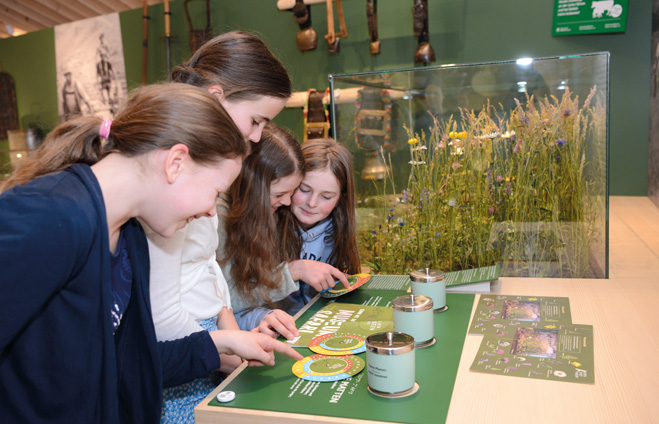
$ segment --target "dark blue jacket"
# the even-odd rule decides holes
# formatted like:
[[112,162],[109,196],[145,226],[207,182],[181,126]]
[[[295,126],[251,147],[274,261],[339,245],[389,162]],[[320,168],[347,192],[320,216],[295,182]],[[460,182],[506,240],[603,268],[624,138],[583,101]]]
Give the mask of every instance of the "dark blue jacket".
[[88,165],[76,165],[62,172],[39,178],[25,185],[16,187],[0,195],[0,423],[31,423],[50,422],[73,423],[158,423],[161,412],[162,387],[180,384],[201,376],[220,365],[219,357],[207,332],[199,332],[178,341],[157,343],[152,321],[148,287],[149,277],[149,258],[146,238],[138,222],[132,219],[123,226],[134,277],[130,302],[116,333],[112,334],[109,242],[105,207],[99,184]]

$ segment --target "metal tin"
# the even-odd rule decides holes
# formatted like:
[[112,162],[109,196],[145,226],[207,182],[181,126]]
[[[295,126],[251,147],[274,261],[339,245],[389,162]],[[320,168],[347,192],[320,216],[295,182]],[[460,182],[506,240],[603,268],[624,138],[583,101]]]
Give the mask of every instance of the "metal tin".
[[414,339],[411,335],[398,332],[384,332],[371,335],[366,339],[367,357],[367,373],[369,389],[375,394],[402,394],[411,391],[415,385],[415,344]]
[[429,296],[434,302],[434,308],[435,312],[440,312],[447,309],[446,300],[445,274],[443,271],[426,268],[420,270],[414,271],[410,273],[412,292],[417,295]]
[[429,297],[421,295],[410,294],[398,297],[392,301],[394,325],[395,331],[405,333],[411,335],[415,340],[416,348],[429,346],[434,343],[434,329],[433,306],[433,300]]

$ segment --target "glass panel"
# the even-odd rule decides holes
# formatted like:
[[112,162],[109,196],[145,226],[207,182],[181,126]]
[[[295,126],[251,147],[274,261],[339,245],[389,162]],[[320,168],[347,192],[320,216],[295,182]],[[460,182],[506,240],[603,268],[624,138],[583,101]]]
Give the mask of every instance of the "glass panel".
[[609,53],[596,53],[582,55],[475,64],[457,65],[350,74],[330,75],[332,126],[335,138],[349,147],[355,157],[360,250],[363,262],[373,273],[404,274],[424,266],[449,271],[502,263],[501,275],[588,278],[608,278],[608,185],[607,178]]

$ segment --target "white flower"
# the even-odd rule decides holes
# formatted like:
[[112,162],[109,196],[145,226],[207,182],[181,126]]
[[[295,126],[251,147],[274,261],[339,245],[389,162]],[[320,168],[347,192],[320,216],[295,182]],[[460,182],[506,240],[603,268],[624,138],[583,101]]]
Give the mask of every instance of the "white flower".
[[448,204],[450,207],[454,207],[456,205],[456,201],[454,197],[451,197],[448,202]]
[[410,161],[409,164],[414,165],[424,165],[427,163],[424,161]]

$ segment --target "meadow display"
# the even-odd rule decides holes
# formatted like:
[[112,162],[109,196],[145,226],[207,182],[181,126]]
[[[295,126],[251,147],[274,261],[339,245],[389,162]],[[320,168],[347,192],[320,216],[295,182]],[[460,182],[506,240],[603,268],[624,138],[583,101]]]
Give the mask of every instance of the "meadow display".
[[426,267],[449,272],[501,263],[501,276],[604,278],[608,277],[608,209],[607,160],[608,52],[576,56],[467,65],[454,65],[403,70],[330,76],[334,136],[350,148],[356,160],[360,254],[373,274],[404,274]]

